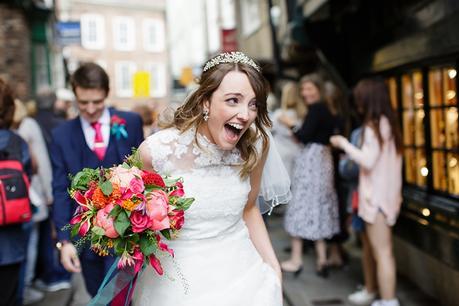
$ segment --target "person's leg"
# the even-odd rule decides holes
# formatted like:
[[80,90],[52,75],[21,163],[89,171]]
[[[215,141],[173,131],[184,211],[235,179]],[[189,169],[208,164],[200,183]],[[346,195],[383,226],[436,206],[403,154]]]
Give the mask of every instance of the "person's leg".
[[373,224],[366,223],[366,229],[373,253],[377,266],[377,278],[380,296],[384,300],[390,300],[395,299],[396,275],[396,270],[392,247],[392,236],[391,227],[386,224],[384,215],[380,212],[379,212]]
[[317,255],[316,264],[317,268],[320,269],[326,266],[327,262],[326,248],[326,244],[325,240],[322,239],[320,240],[315,241],[316,257]]
[[0,305],[13,306],[17,305],[18,296],[19,280],[20,275],[21,263],[12,264],[4,266],[0,266],[0,286],[1,290],[0,299]]
[[80,256],[80,260],[82,267],[82,272],[86,288],[91,297],[94,297],[97,293],[100,286],[105,276],[106,269],[105,265],[104,258],[99,256],[92,252],[89,248],[85,248],[82,252],[82,255]]
[[376,263],[372,252],[370,243],[367,235],[365,231],[360,234],[362,245],[362,267],[364,276],[364,280],[365,288],[368,293],[376,293],[377,291],[376,267]]
[[339,242],[331,242],[329,248],[329,258],[327,262],[327,265],[337,267],[341,267],[343,266],[343,262],[342,251],[341,246]]
[[291,240],[292,247],[291,256],[289,260],[282,262],[281,266],[284,271],[290,272],[294,272],[300,268],[302,266],[303,262],[302,254],[303,244],[303,240],[300,238],[296,237],[292,237]]

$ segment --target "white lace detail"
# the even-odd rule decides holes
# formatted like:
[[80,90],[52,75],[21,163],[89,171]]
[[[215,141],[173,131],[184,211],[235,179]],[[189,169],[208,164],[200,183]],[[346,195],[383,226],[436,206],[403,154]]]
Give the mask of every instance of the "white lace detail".
[[182,133],[173,127],[156,133],[147,139],[148,146],[152,155],[152,164],[155,170],[161,174],[173,177],[183,177],[186,196],[196,198],[195,202],[185,215],[186,220],[185,226],[180,235],[184,239],[197,239],[214,237],[232,229],[241,218],[250,190],[250,182],[248,178],[242,180],[239,176],[242,159],[238,149],[228,150],[222,150],[217,145],[212,143],[204,136],[198,133],[195,141],[196,129],[190,129]]

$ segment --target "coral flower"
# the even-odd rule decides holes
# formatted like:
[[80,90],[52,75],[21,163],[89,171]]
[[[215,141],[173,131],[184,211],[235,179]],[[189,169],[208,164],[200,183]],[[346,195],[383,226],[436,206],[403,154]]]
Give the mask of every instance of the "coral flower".
[[92,196],[92,203],[95,208],[98,209],[104,208],[108,203],[109,202],[109,198],[105,196],[100,187],[97,187],[94,191],[93,195]]

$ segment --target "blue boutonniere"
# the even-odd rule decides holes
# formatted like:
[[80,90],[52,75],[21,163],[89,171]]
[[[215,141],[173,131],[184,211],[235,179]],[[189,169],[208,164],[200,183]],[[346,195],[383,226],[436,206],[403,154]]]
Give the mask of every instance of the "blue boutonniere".
[[118,141],[121,137],[125,138],[129,137],[126,128],[126,120],[114,114],[111,118],[111,134],[115,136]]

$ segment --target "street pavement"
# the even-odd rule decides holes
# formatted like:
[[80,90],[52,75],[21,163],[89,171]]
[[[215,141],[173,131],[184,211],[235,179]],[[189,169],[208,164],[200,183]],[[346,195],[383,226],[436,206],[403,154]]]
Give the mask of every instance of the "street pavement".
[[[286,273],[283,280],[284,300],[284,306],[352,306],[347,300],[347,295],[355,290],[362,281],[362,275],[360,263],[360,251],[354,239],[350,238],[344,246],[349,256],[349,260],[346,266],[340,269],[331,270],[328,278],[324,279],[315,275],[314,268],[314,251],[311,247],[304,255],[304,270],[297,278]],[[86,305],[89,299],[80,273],[73,276],[73,288],[52,293],[47,293],[43,301],[33,304],[33,306],[79,306]],[[405,278],[398,276],[397,293],[402,306],[442,306],[438,302],[423,293]],[[282,227],[282,216],[274,214],[267,218],[268,229],[276,252],[280,260],[286,260],[289,254],[283,250],[289,246],[289,239]]]

